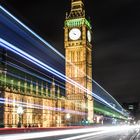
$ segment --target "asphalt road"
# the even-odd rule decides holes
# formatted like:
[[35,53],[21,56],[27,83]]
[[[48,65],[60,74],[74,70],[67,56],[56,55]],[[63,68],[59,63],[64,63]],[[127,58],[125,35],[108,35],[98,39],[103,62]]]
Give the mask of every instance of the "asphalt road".
[[120,128],[120,131],[112,132],[96,131],[98,132],[88,133],[78,134],[72,135],[74,134],[68,135],[63,135],[54,137],[50,137],[35,139],[33,140],[140,140],[140,131],[139,129],[129,130],[121,130]]
[[140,140],[140,126],[116,126],[114,127],[98,127],[88,128],[63,130],[57,130],[41,132],[28,132],[17,134],[6,134],[0,135],[0,140]]
[[85,137],[81,139],[82,138],[73,138],[80,135],[71,135],[63,136],[51,137],[47,138],[49,137],[43,138],[39,138],[33,140],[66,140],[64,139],[69,140],[73,140],[71,139],[76,140],[140,140],[140,133],[138,134],[136,138],[132,139],[132,138],[135,134],[134,133],[136,132],[131,132],[131,133],[130,135],[130,131],[129,133],[117,133],[113,134],[107,133],[109,134],[104,134],[93,136]]

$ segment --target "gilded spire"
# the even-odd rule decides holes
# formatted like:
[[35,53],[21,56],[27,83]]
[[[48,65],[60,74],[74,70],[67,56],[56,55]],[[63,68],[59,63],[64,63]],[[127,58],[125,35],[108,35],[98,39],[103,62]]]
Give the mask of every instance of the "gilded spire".
[[72,18],[78,18],[85,17],[85,13],[83,0],[71,0],[71,9],[70,14],[65,17],[68,19],[72,19],[70,18],[74,19]]

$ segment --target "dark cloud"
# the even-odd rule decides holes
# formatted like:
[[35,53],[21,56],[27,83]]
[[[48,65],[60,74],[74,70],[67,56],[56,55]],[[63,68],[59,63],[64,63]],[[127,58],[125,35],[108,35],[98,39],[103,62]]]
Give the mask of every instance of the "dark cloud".
[[[90,16],[93,26],[93,64],[93,78],[103,86],[106,90],[120,101],[124,102],[131,101],[140,101],[140,94],[139,96],[140,88],[139,84],[140,82],[140,13],[140,1],[138,0],[89,0],[85,0],[85,4],[87,16]],[[19,18],[26,24],[32,28],[52,44],[60,51],[64,54],[63,43],[63,24],[65,17],[65,12],[69,11],[70,7],[70,0],[63,0],[59,1],[53,0],[42,0],[38,1],[30,0],[2,0],[1,3]]]

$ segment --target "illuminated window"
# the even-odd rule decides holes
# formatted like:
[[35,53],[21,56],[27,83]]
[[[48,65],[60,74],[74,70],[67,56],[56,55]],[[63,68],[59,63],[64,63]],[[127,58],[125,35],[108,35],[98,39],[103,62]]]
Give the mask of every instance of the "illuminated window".
[[80,51],[77,51],[77,61],[81,61],[81,60],[80,57],[81,59],[80,55]]
[[129,105],[129,109],[132,110],[134,109],[134,106],[133,105]]
[[71,51],[71,62],[74,62],[75,60],[75,56],[73,51]]

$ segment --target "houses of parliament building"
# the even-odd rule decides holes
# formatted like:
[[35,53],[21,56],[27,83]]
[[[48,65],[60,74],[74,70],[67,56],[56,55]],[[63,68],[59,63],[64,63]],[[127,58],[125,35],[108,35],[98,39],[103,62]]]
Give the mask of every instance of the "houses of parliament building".
[[[69,125],[81,125],[83,120],[87,120],[89,123],[93,123],[94,109],[94,101],[91,95],[92,93],[92,43],[91,45],[92,28],[90,22],[86,19],[85,12],[84,4],[83,0],[71,0],[71,10],[66,15],[64,23],[64,34],[65,62],[65,69],[66,81],[62,82],[58,82],[58,79],[50,75],[44,75],[35,65],[35,68],[31,62],[26,62],[24,58],[19,58],[22,57],[10,53],[10,51],[0,46],[0,125],[3,125],[5,127],[18,127],[20,121],[22,127],[27,127],[31,126],[38,127],[57,127]],[[3,21],[2,26],[5,30],[8,30],[7,26]],[[8,20],[8,15],[3,10],[4,15]],[[9,18],[9,22],[15,23],[13,19]],[[23,26],[16,22],[16,27]],[[22,36],[23,39],[28,33],[27,33]],[[72,83],[67,80],[71,79]]]

